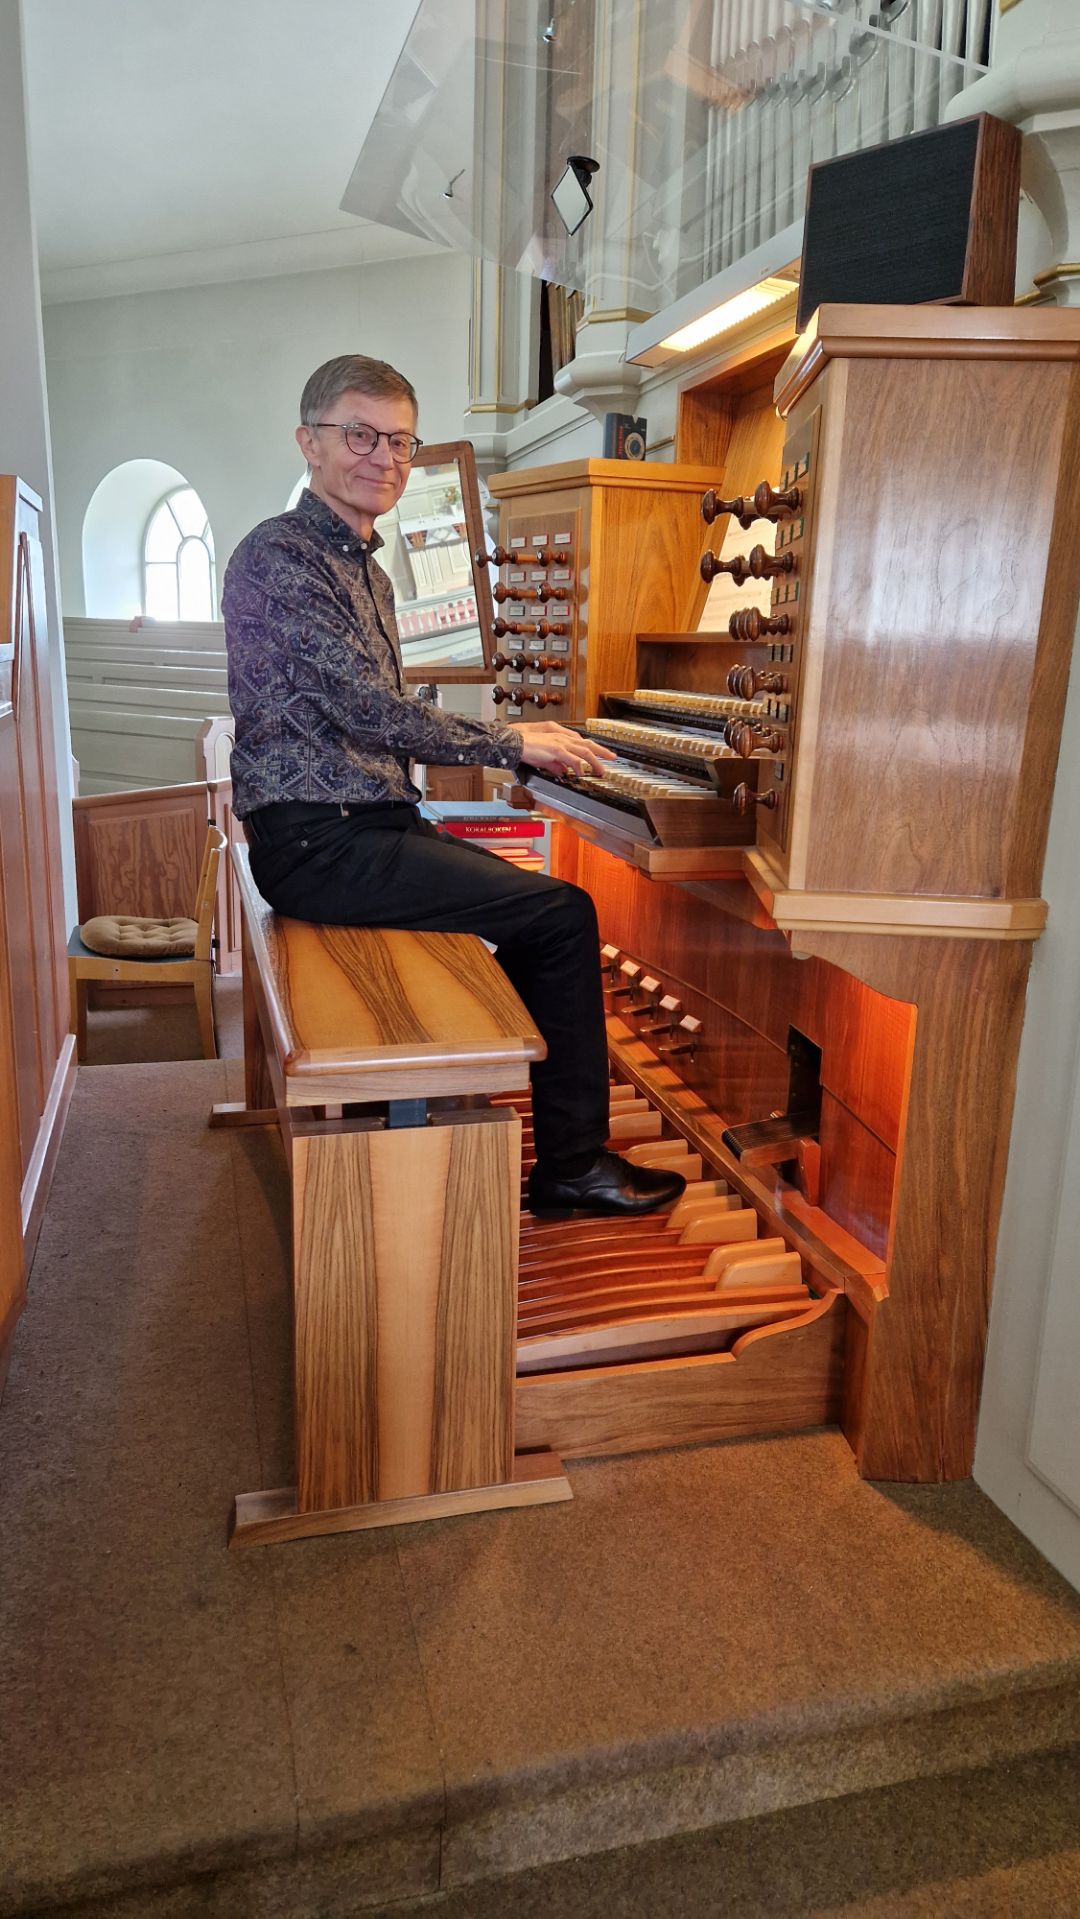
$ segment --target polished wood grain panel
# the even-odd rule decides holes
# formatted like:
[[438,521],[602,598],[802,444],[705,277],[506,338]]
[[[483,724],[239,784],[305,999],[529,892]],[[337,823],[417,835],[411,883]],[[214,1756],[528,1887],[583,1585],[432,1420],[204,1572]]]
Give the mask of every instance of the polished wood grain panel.
[[912,1008],[888,1000],[837,967],[794,959],[787,941],[774,929],[757,928],[676,886],[651,884],[595,847],[581,845],[573,862],[566,860],[561,837],[558,852],[567,874],[585,887],[597,903],[602,935],[628,955],[639,958],[705,1023],[697,1056],[680,1070],[731,1120],[765,1116],[774,1100],[786,1097],[788,1032],[793,1026],[822,1049],[822,1083],[891,1148],[896,1145],[913,1017]]
[[461,935],[318,926],[273,915],[252,882],[246,848],[231,849],[241,890],[253,962],[266,996],[270,1046],[284,1065],[290,1103],[300,1104],[472,1092],[525,1085],[530,1060],[544,1056],[544,1044],[501,969],[480,941]]
[[311,1514],[298,1510],[295,1488],[237,1496],[227,1540],[231,1548],[274,1544],[305,1537],[337,1534],[415,1523],[493,1510],[562,1502],[572,1498],[572,1490],[557,1455],[544,1451],[517,1456],[510,1481],[493,1486],[424,1495]]
[[835,1421],[840,1409],[845,1308],[842,1298],[834,1292],[797,1318],[743,1335],[731,1352],[608,1367],[599,1372],[586,1368],[519,1379],[516,1396],[518,1441],[523,1448],[550,1446],[565,1457],[610,1454],[759,1433],[799,1430]]
[[980,114],[961,296],[965,304],[1008,306],[1015,297],[1018,211],[1020,196],[1023,138],[1017,126],[992,114]]
[[827,363],[838,359],[979,360],[1058,362],[1080,362],[1080,313],[1075,309],[1004,306],[944,307],[932,305],[898,306],[824,304],[794,344],[776,379],[773,396],[780,412],[787,416]]
[[432,1479],[436,1492],[475,1486],[511,1478],[514,1453],[513,1387],[518,1219],[514,1199],[521,1158],[520,1122],[451,1126],[451,1151],[448,1171],[435,1336]]
[[488,485],[501,504],[500,539],[505,547],[516,530],[535,529],[545,515],[576,510],[580,517],[574,557],[575,651],[571,709],[564,716],[579,721],[597,713],[602,690],[633,685],[635,633],[681,629],[689,584],[693,581],[703,545],[700,498],[717,477],[711,467],[611,460],[584,460],[493,476]]
[[918,1004],[888,1255],[889,1299],[874,1318],[866,1360],[864,1393],[858,1413],[860,1471],[872,1478],[928,1480],[965,1477],[971,1469],[1002,1188],[1009,1140],[1018,1048],[1030,954],[1028,947],[974,942],[895,941],[823,934],[806,936],[819,956],[847,963],[882,990]]
[[896,1155],[873,1132],[858,1122],[848,1108],[827,1091],[823,1093],[819,1140],[821,1152],[819,1202],[827,1213],[856,1238],[884,1259],[887,1249],[896,1180]]
[[504,1482],[510,1478],[513,1458],[512,1397],[517,1221],[513,1175],[520,1163],[520,1122],[509,1108],[453,1124],[405,1129],[298,1133],[293,1139],[295,1328],[298,1501],[301,1510],[312,1511]]
[[368,1502],[378,1495],[378,1459],[376,1411],[376,1271],[367,1134],[353,1134],[345,1138],[303,1138],[293,1141],[295,1402],[299,1510],[310,1511]]
[[[848,892],[1033,897],[1038,891],[1044,835],[1032,836],[1028,811],[1048,814],[1048,790],[1027,756],[1056,757],[1063,677],[1071,647],[1080,564],[1075,539],[1052,573],[1047,560],[1057,516],[1074,529],[1080,505],[1075,455],[1077,374],[1068,365],[876,362],[848,364],[840,430],[827,440],[842,475],[838,503],[844,538],[833,541],[804,616],[804,647],[821,661],[812,780],[804,778],[802,735],[796,804],[809,818],[804,869],[794,855],[788,877],[791,887]],[[1049,646],[1060,670],[1039,682],[1046,696],[1036,704],[1036,657]]]

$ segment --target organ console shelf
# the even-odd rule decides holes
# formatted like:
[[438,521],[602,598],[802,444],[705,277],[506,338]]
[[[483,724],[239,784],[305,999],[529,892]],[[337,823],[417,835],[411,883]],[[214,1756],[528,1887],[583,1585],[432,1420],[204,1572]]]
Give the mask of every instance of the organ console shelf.
[[[659,537],[660,489],[650,542],[605,538],[603,513],[590,516],[588,604],[575,608],[573,718],[657,728],[656,754],[696,754],[701,799],[732,820],[725,847],[671,846],[591,809],[595,794],[547,789],[543,800],[563,820],[554,836],[553,868],[592,891],[608,946],[631,942],[645,968],[702,1027],[694,1054],[659,1057],[663,1034],[619,999],[607,1026],[614,1075],[646,1096],[704,1168],[750,1202],[761,1225],[802,1258],[804,1272],[846,1298],[839,1385],[819,1355],[819,1405],[832,1405],[866,1477],[921,1480],[963,1476],[970,1471],[1015,1065],[1031,949],[1045,919],[1040,880],[1080,582],[1080,473],[1071,455],[1080,416],[1080,314],[1066,309],[882,308],[822,308],[776,382],[784,445],[749,472],[749,449],[772,445],[766,412],[731,434],[714,381],[692,412],[699,424],[716,398],[718,459],[702,490],[717,493],[713,544],[731,507],[749,508],[767,471],[778,536],[768,605],[723,611],[723,631],[695,631],[692,593],[662,595],[645,621],[633,563],[664,542],[666,567],[687,546],[683,506]],[[773,1330],[738,1341],[740,1418],[732,1418],[720,1354],[706,1390],[690,1386],[689,1362],[610,1366],[604,1378],[572,1369],[519,1381],[526,1442],[599,1450],[769,1428],[776,1415],[774,1356],[811,1335]],[[784,1165],[741,1168],[722,1136],[787,1108],[787,1039],[795,1031],[820,1050],[821,1132]],[[498,480],[506,530],[567,493],[557,470]],[[729,768],[747,788],[745,817],[717,802]],[[740,727],[751,728],[763,745],[745,760]],[[700,547],[684,563],[700,594]],[[718,702],[750,694],[742,710],[724,712]]]

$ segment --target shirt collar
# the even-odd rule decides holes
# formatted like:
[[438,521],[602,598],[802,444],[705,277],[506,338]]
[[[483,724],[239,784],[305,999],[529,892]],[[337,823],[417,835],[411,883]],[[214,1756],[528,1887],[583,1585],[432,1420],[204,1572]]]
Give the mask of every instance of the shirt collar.
[[382,537],[375,528],[365,543],[326,503],[305,486],[294,509],[318,531],[336,546],[350,551],[365,548],[370,553],[376,552],[385,544]]

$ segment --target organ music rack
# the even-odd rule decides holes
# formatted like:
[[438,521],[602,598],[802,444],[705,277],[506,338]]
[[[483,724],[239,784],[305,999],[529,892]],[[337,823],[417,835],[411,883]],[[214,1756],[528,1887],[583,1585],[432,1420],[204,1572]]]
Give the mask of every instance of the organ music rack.
[[[555,867],[594,893],[604,937],[701,1027],[695,1045],[667,1058],[620,998],[608,1028],[616,1077],[650,1094],[668,1133],[702,1153],[704,1175],[730,1176],[770,1233],[799,1252],[805,1281],[844,1315],[839,1381],[833,1348],[817,1365],[819,1419],[838,1414],[864,1476],[903,1479],[957,1478],[970,1470],[1024,995],[1032,945],[1046,919],[1039,888],[1080,582],[1080,316],[1063,309],[822,308],[776,381],[784,442],[765,478],[729,456],[707,475],[712,523],[687,556],[686,468],[671,468],[671,525],[658,541],[664,469],[636,474],[649,511],[625,512],[609,549],[592,494],[612,483],[603,462],[507,475],[491,484],[503,503],[502,546],[561,510],[594,517],[591,550],[574,615],[574,719],[615,740],[647,780],[691,779],[694,797],[568,784],[532,783],[562,821]],[[522,1441],[573,1452],[776,1429],[781,1361],[803,1334],[778,1324],[723,1371],[703,1355],[565,1368],[519,1382]],[[788,1041],[820,1055],[818,1136],[753,1170],[738,1158],[744,1129],[790,1107]],[[693,630],[693,606],[717,559],[741,585],[768,584],[726,634]],[[746,538],[730,561],[731,538],[763,503],[776,546]],[[701,703],[739,701],[701,726]],[[642,724],[668,739],[611,733]],[[681,802],[692,831],[672,824]],[[604,619],[591,619],[600,583]],[[657,544],[669,565],[657,581]]]

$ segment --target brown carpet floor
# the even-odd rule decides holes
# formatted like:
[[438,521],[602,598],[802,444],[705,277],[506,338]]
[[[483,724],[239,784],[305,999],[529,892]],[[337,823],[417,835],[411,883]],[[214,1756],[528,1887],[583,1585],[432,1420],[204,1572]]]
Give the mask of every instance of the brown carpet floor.
[[874,1487],[858,1480],[843,1439],[831,1432],[571,1465],[573,1503],[230,1555],[223,1540],[234,1492],[290,1483],[287,1216],[282,1151],[270,1132],[208,1132],[210,1102],[241,1095],[238,1063],[193,1061],[92,1067],[80,1073],[0,1416],[0,1914],[80,1908],[84,1919],[323,1919],[431,1905],[450,1919],[594,1915],[1003,1914],[1080,1914],[1080,1812],[1075,1756],[1045,1757],[1080,1741],[1080,1601],[974,1487]]

